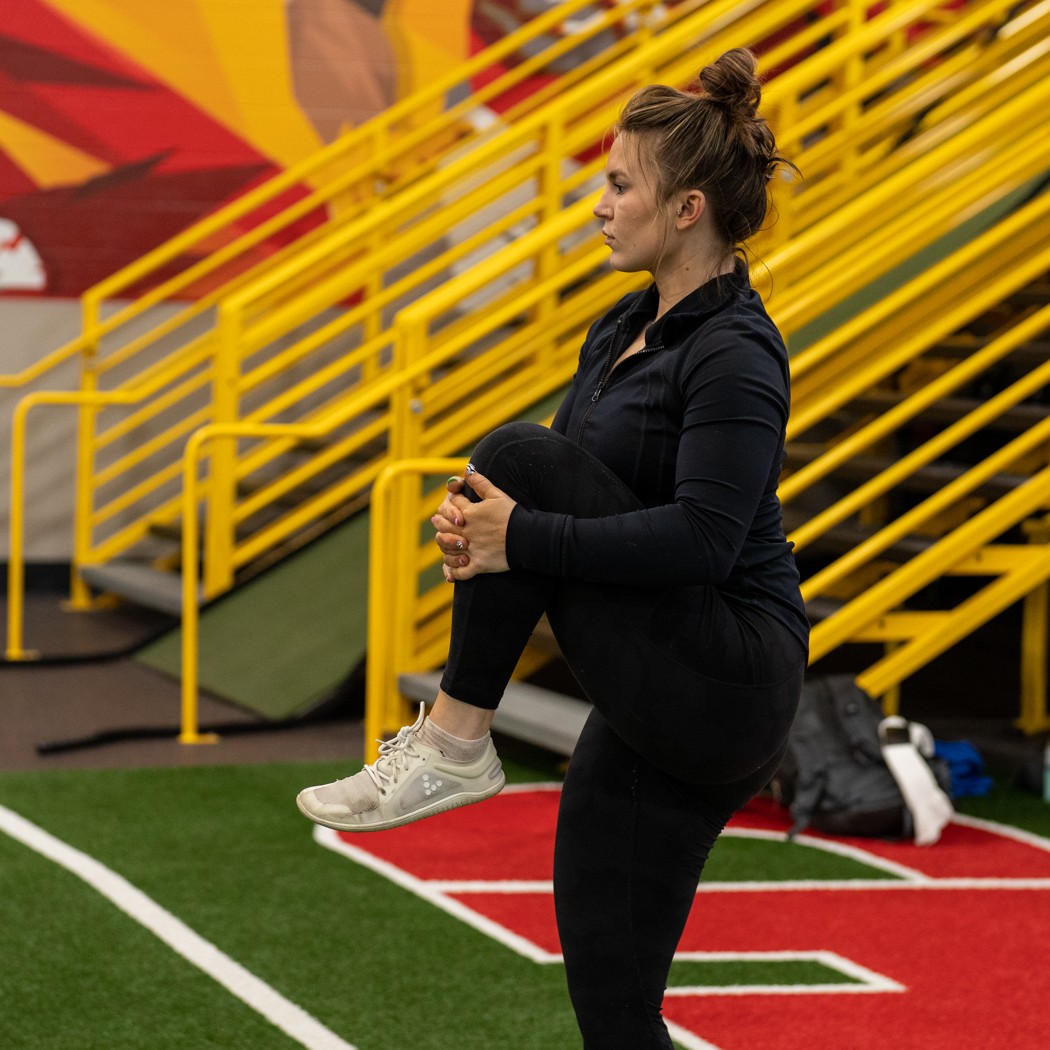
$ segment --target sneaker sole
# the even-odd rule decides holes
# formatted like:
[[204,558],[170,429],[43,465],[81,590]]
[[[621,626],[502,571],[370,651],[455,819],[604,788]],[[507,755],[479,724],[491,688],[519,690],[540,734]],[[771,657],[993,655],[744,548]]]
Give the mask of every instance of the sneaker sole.
[[355,822],[336,821],[312,815],[304,806],[299,795],[296,799],[296,806],[304,816],[314,823],[334,830],[348,832],[369,832],[393,829],[441,813],[482,801],[499,793],[505,785],[505,777],[501,774],[498,783],[492,788],[480,793],[462,793],[447,797],[406,814],[366,823]]

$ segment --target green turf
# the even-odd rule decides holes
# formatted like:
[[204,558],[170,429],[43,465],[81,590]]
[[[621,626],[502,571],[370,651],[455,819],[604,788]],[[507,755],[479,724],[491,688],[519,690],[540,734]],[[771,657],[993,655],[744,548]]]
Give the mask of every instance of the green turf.
[[0,1046],[28,1050],[112,1050],[116,1047],[198,1048],[278,1050],[298,1045],[185,961],[74,876],[0,834],[0,893],[4,902],[0,936]]
[[742,838],[726,835],[718,840],[705,867],[704,881],[753,881],[757,879],[776,881],[815,879],[877,879],[894,878],[884,871],[864,864],[856,860],[803,845],[784,841]]
[[728,961],[677,960],[672,964],[667,987],[724,987],[730,985],[774,986],[828,984],[855,984],[860,983],[838,970],[814,960],[793,960],[787,961],[743,959]]
[[[463,1045],[462,1032],[471,1032],[470,1050],[559,1050],[580,1045],[559,966],[534,964],[383,878],[317,846],[291,800],[299,787],[349,772],[345,762],[252,766],[0,774],[0,802],[114,869],[218,947],[361,1050],[442,1050]],[[295,1044],[71,875],[0,834],[0,1047],[57,1050],[147,1046],[154,1050],[210,1048],[270,1050]],[[850,860],[785,842],[724,837],[713,852],[706,877],[710,880],[869,877],[876,873]],[[834,975],[802,962],[775,964],[772,978],[749,963],[680,964],[673,983],[826,982]],[[1050,830],[1050,806],[1002,786],[989,799],[967,801],[965,810],[1044,833]],[[527,752],[506,762],[511,780],[550,779],[558,762],[532,763]]]
[[983,819],[1009,824],[1050,839],[1050,804],[1033,794],[1014,787],[1005,779],[998,779],[992,792],[983,797],[961,799],[956,802],[958,812]]
[[[318,847],[291,800],[301,786],[335,775],[332,766],[305,765],[0,775],[0,802],[110,866],[243,965],[349,1041],[368,1050],[448,1050],[460,1030],[475,1033],[478,1047],[542,1050],[573,1045],[575,1028],[559,967],[539,967],[369,871]],[[57,1017],[49,1010],[4,1011],[23,1041],[0,1045],[50,1048],[67,1046],[231,1047],[288,1045],[279,1032],[260,1039],[242,1020],[247,1008],[225,1004],[221,990],[121,916],[70,875],[51,870],[45,899],[55,896],[83,916],[65,947],[74,957],[37,996],[63,999]],[[32,907],[16,906],[5,930],[11,951],[0,971],[0,1001],[20,1003],[33,957],[38,979],[63,932],[61,909],[51,911],[58,927],[38,951]],[[162,1010],[162,1024],[147,1043],[106,1041],[114,1011],[132,1011],[128,1024],[153,1025],[150,1000],[166,996],[174,971],[184,987],[205,984],[207,995],[175,994],[176,1006]],[[3,893],[8,904],[33,898],[33,870],[50,866],[5,839],[5,854],[21,855],[18,895]],[[197,1000],[214,1043],[202,1042],[195,1027],[185,1034],[176,1015]],[[93,1000],[77,979],[78,965],[98,975],[99,996]],[[77,1023],[85,1042],[63,1043],[61,1033]],[[135,1001],[129,1003],[122,990],[130,974]]]

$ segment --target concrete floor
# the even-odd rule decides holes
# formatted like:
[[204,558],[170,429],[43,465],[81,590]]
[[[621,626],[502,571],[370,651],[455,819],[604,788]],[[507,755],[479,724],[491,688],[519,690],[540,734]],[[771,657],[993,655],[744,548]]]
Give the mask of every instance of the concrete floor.
[[[43,661],[0,664],[0,770],[228,764],[283,761],[359,761],[364,749],[361,710],[347,710],[337,716],[276,725],[221,699],[204,694],[198,699],[201,729],[219,729],[220,740],[212,745],[179,743],[180,684],[128,658],[130,652],[173,624],[174,619],[136,609],[116,609],[101,613],[73,614],[62,611],[59,595],[39,594],[28,597],[24,645],[41,650]],[[1010,774],[1041,770],[1042,738],[1025,738],[1012,724],[1017,712],[1016,626],[1004,621],[969,640],[964,648],[944,656],[906,683],[903,715],[927,723],[939,740],[969,739],[988,761]],[[815,674],[847,670],[828,661],[814,668]]]
[[169,619],[139,610],[115,610],[103,613],[73,614],[63,612],[55,595],[32,595],[26,605],[25,647],[40,650],[42,660],[0,664],[0,770],[225,764],[279,761],[359,760],[364,746],[360,713],[287,725],[267,724],[252,713],[204,693],[199,699],[199,722],[202,729],[218,728],[220,736],[215,744],[183,744],[178,741],[181,697],[179,683],[128,658],[128,652],[171,625]]

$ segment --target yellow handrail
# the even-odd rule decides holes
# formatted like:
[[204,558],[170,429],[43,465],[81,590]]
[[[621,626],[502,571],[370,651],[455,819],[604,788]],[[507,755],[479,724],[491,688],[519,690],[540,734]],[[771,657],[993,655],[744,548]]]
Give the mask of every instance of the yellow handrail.
[[[359,266],[341,267],[330,280],[313,281],[308,294],[300,296],[294,309],[287,310],[276,296],[282,296],[308,273],[370,241],[395,224],[409,201],[419,202],[414,207],[427,208],[446,188],[454,185],[453,177],[491,156],[493,161],[527,141],[528,133],[545,143],[556,124],[553,104],[501,135],[499,144],[495,139],[481,143],[468,160],[458,161],[424,177],[400,194],[397,205],[379,206],[303,246],[293,260],[291,255],[280,255],[260,277],[240,282],[218,309],[222,320],[217,327],[224,340],[216,360],[227,377],[240,376],[240,398],[246,397],[265,376],[275,374],[275,366],[268,363],[245,372],[237,362],[308,319],[353,291],[355,280],[362,286],[370,279],[369,267],[374,267],[374,252]],[[666,71],[682,79],[696,66],[696,58],[680,55],[688,40],[695,40],[701,25],[716,26],[751,17],[754,34],[770,31],[805,10],[804,4],[785,5],[757,4],[739,17],[736,4],[712,4],[669,27],[649,49],[653,56],[641,56],[640,51],[567,93],[578,110],[588,113],[588,118],[566,143],[566,148],[579,148],[596,139],[609,120],[609,112],[592,114],[597,101],[614,100],[623,83],[632,83],[657,62],[671,62]],[[571,175],[559,183],[548,178],[544,196],[532,208],[536,216],[555,211],[566,188],[576,184]],[[219,542],[217,529],[232,520],[232,510],[214,521],[211,549],[229,560],[236,557],[228,541]],[[127,459],[129,465],[145,457],[147,448],[159,450],[159,438],[141,442],[137,453]],[[390,247],[402,256],[423,249],[426,240],[416,240],[414,248],[403,240]],[[140,486],[109,509],[126,508],[135,497],[147,495],[150,486]],[[96,343],[112,330],[113,318],[98,321]],[[125,360],[124,353],[98,360],[95,369],[101,376],[108,370],[108,360]],[[155,489],[172,476],[173,462],[156,474]],[[477,199],[468,196],[459,206],[463,211],[477,211]],[[293,394],[285,387],[274,398],[289,405]],[[130,422],[110,429],[109,435],[129,433]],[[121,533],[130,541],[143,532],[141,526]],[[105,543],[106,557],[117,550],[117,538]],[[226,415],[239,411],[233,398],[227,399]],[[111,511],[87,516],[100,525]],[[359,323],[371,325],[370,314],[362,309]],[[98,312],[100,303],[88,296],[90,312]],[[455,265],[455,250],[445,254],[446,265]],[[291,364],[295,355],[289,348],[280,357]],[[508,185],[523,174],[505,175]],[[98,552],[87,546],[87,558],[98,556]],[[100,435],[98,448],[113,438]],[[180,437],[180,427],[171,429],[171,438]],[[108,463],[104,468],[110,476],[117,467]],[[537,172],[544,170],[544,161],[537,159]],[[253,409],[253,418],[260,418],[263,409]],[[879,36],[868,28],[866,40]],[[375,374],[375,364],[366,363],[366,369]],[[717,29],[710,45],[718,46]],[[234,321],[231,315],[239,311],[242,319]],[[307,382],[297,388],[306,395]]]
[[[95,351],[102,338],[186,289],[347,190],[354,181],[376,192],[376,176],[382,174],[400,152],[409,154],[428,138],[439,139],[458,126],[462,134],[475,132],[463,119],[471,112],[607,30],[625,26],[627,43],[648,37],[654,19],[673,21],[688,15],[702,0],[689,0],[669,11],[654,0],[626,0],[575,25],[573,34],[560,37],[553,31],[585,9],[590,16],[591,0],[568,0],[542,13],[411,96],[405,98],[327,146],[242,195],[89,289],[82,298],[85,332],[16,374],[0,375],[0,388],[21,388],[50,373],[65,362]],[[336,178],[165,281],[103,318],[102,305],[171,265],[201,243],[205,245],[255,211],[315,179],[334,164],[354,156],[361,157],[352,173],[340,171]],[[530,59],[512,65],[482,86],[474,84],[475,77],[520,51],[534,51]],[[203,295],[177,319],[186,322],[217,299],[214,293]],[[473,88],[462,102],[445,108],[443,100],[466,83]],[[582,76],[589,63],[578,63],[568,80]],[[437,105],[437,117],[421,124],[420,113],[433,114]],[[535,49],[533,43],[552,36],[553,42]],[[407,124],[408,132],[396,131]]]
[[[405,645],[406,635],[399,627],[405,623],[407,609],[414,597],[416,573],[398,574],[407,557],[415,560],[412,551],[398,551],[392,543],[371,542],[369,550],[369,579],[375,583],[369,591],[367,647],[380,661],[366,676],[365,724],[364,731],[368,761],[374,760],[377,754],[375,742],[388,736],[392,727],[403,725],[406,714],[404,702],[390,684],[398,674],[413,669],[411,647]],[[409,477],[414,479],[426,475],[449,475],[462,469],[462,460],[457,458],[433,457],[402,460],[387,466],[377,478],[373,490],[371,508],[374,536],[390,536],[402,544],[409,531],[398,527],[399,517],[412,501],[394,489]]]
[[43,405],[90,406],[117,403],[128,403],[136,399],[133,393],[110,394],[97,392],[71,391],[67,392],[39,392],[27,395],[16,405],[12,425],[11,460],[11,504],[9,520],[7,659],[14,661],[33,659],[36,651],[24,649],[23,626],[24,600],[25,493],[26,441],[28,413],[32,408]]
[[[912,596],[928,584],[950,572],[953,566],[993,541],[1008,527],[1024,520],[1037,511],[1050,505],[1050,466],[1035,474],[1024,485],[1009,493],[899,568],[896,572],[868,588],[840,611],[814,627],[811,636],[811,660],[816,661],[836,646],[846,641],[859,630],[894,608],[904,599]],[[1033,587],[1043,581],[1034,577],[1030,582]]]
[[[212,597],[231,583],[234,570],[370,484],[391,458],[439,455],[568,379],[582,332],[599,311],[639,280],[603,270],[604,251],[590,237],[589,202],[565,203],[587,192],[602,160],[596,157],[567,172],[560,158],[579,154],[599,140],[624,92],[655,77],[681,83],[711,54],[743,39],[757,41],[787,27],[809,8],[803,0],[743,5],[722,1],[683,6],[652,41],[599,66],[507,127],[476,136],[469,154],[424,166],[415,182],[397,182],[397,197],[346,214],[274,257],[258,274],[238,276],[226,292],[165,321],[165,336],[213,311],[217,322],[182,348],[178,364],[153,366],[161,404],[171,410],[211,382],[215,401],[123,457],[123,465],[136,465],[185,439],[189,418],[205,427],[191,438],[195,457],[218,440],[212,457],[206,530],[205,593]],[[863,263],[889,267],[956,224],[949,201],[983,207],[1039,169],[1048,107],[1038,38],[1050,10],[1046,1],[1012,7],[999,0],[973,0],[902,53],[900,34],[931,19],[937,2],[893,3],[866,23],[859,4],[837,3],[824,24],[800,27],[767,53],[769,63],[782,62],[826,33],[834,38],[827,48],[771,81],[765,92],[782,143],[796,143],[802,165],[809,150],[821,165],[821,141],[840,142],[840,163],[833,172],[777,192],[783,222],[757,245],[777,279],[772,311],[789,334],[874,275]],[[146,482],[136,483],[95,510],[87,493],[78,530],[102,525],[147,497],[155,500],[134,523],[103,539],[78,541],[78,561],[112,556],[157,520],[182,511],[185,558],[198,523],[185,521],[187,459],[169,460]],[[312,471],[373,438],[386,439],[387,448],[319,497],[249,538],[233,539],[233,527]],[[116,370],[150,347],[148,337],[96,354],[118,327],[97,293],[85,298],[85,352],[93,381]],[[321,439],[334,443],[313,465],[292,467],[240,502],[233,488],[298,442]],[[96,435],[89,414],[129,401],[91,396],[83,398],[83,459],[134,438],[138,412]],[[494,221],[456,246],[433,249],[438,233],[489,208]],[[1036,149],[1015,148],[1009,162],[988,147],[1004,127],[1011,133],[1026,122]],[[869,168],[880,181],[855,204],[842,205],[840,172],[856,169],[856,186],[863,188]],[[462,275],[472,253],[489,250],[493,230],[510,243]],[[920,123],[922,108],[948,110],[952,131]],[[917,127],[927,154],[888,148]],[[971,91],[965,106],[951,103],[979,83],[1003,103],[990,115],[985,98]],[[412,279],[395,276],[396,262],[429,253]],[[849,268],[824,247],[851,244],[862,234]],[[188,363],[207,344],[207,372],[192,378]],[[918,192],[933,206],[909,214],[902,201]],[[154,496],[181,472],[180,491],[171,498]],[[349,434],[339,431],[367,411],[378,414]],[[358,345],[329,360],[323,356],[336,341]],[[103,478],[115,479],[120,459],[100,463]],[[480,352],[486,341],[502,336],[501,355]],[[441,602],[427,598],[427,617],[442,616]],[[963,118],[982,121],[979,133],[959,129]],[[283,378],[289,369],[307,373],[293,382]],[[921,108],[907,89],[911,82],[922,95]],[[234,459],[234,434],[245,446]],[[586,298],[572,290],[590,281]],[[160,302],[155,289],[140,301]]]
[[[415,323],[422,328],[426,327],[429,314],[429,307],[433,307],[435,312],[439,312],[450,305],[460,295],[469,294],[470,286],[456,284],[446,288],[437,296],[424,301],[407,311],[404,319],[406,324]],[[1018,224],[1035,222],[1032,212],[1017,220]],[[400,670],[412,669],[412,661],[398,665]],[[1038,443],[1040,435],[1037,433],[1028,439],[1029,443]],[[1013,264],[1000,261],[999,268],[1001,269]],[[1030,508],[1031,504],[1023,506],[1020,513],[1026,512]],[[381,638],[377,638],[374,643],[381,647],[383,643]],[[399,570],[403,573],[409,571],[407,567],[402,565]],[[386,725],[382,731],[388,731],[396,726]],[[1037,231],[1040,227],[1037,221],[1031,228]],[[397,621],[403,626],[398,630],[404,630],[404,619]],[[996,406],[1000,408],[1006,403],[1005,399]],[[392,688],[389,678],[385,688]],[[1033,262],[1033,267],[1038,268],[1039,262]],[[379,657],[381,650],[377,650],[375,656]],[[1000,242],[1008,239],[1004,237],[999,237]],[[1018,511],[1014,508],[1012,512],[1015,516]],[[1036,575],[1033,585],[1039,580]],[[380,666],[387,666],[381,662]],[[376,688],[383,688],[380,684]],[[1006,508],[1011,508],[1007,503]]]
[[[343,250],[330,239],[309,249],[307,255],[303,255],[292,270],[290,262],[278,265],[253,286],[227,298],[220,309],[225,320],[219,324],[219,330],[226,334],[226,342],[219,356],[229,362],[237,355],[245,353],[243,344],[238,337],[229,335],[234,326],[230,320],[232,314],[240,309],[247,316],[258,311],[255,301],[257,297],[266,295],[273,291],[287,289],[297,270],[315,265],[314,258],[318,261],[332,257],[333,253]],[[394,216],[405,206],[403,195],[397,207],[391,205],[389,217],[379,208],[362,217],[358,225],[362,236],[371,236],[372,231],[385,229],[393,222]],[[342,295],[350,289],[356,272],[352,269],[340,272],[337,277]],[[433,198],[433,194],[440,191],[440,182],[437,186],[427,185],[419,192],[418,198],[424,206]],[[299,298],[297,309],[303,317],[318,308],[310,306],[308,298]],[[251,340],[256,343],[267,338],[256,323],[251,329]],[[268,317],[276,317],[277,313],[272,313],[267,317],[259,317],[272,331],[276,323]],[[287,402],[291,396],[286,390],[278,396]],[[436,175],[447,186],[447,172]],[[328,301],[340,293],[323,293],[329,296]],[[316,296],[321,286],[316,286],[311,293]],[[338,233],[344,241],[348,233]],[[463,163],[464,171],[470,164]],[[217,532],[220,522],[214,526]]]
[[[460,469],[462,458],[433,461],[406,460],[390,467],[382,491],[377,487],[373,494],[377,540],[372,549],[370,604],[368,739],[387,735],[401,725],[406,712],[395,687],[396,674],[418,669],[441,655],[429,654],[411,644],[413,616],[405,607],[409,599],[393,597],[388,591],[393,587],[414,595],[418,573],[437,558],[416,553],[421,517],[409,497],[402,496],[394,512],[387,507],[396,476],[424,473],[438,475]],[[999,502],[962,531],[936,545],[936,549],[875,595],[869,589],[858,609],[843,620],[838,614],[815,628],[814,659],[819,659],[830,647],[856,635],[859,630],[893,606],[901,593],[912,593],[954,566],[970,565],[980,546],[994,540],[1006,527],[1020,521],[1050,500],[1050,475],[1044,470],[1037,479]],[[997,473],[1028,449],[1044,447],[1050,435],[1050,421],[1045,421],[928,501],[921,510],[905,517],[872,540],[865,554],[878,551]],[[1026,593],[1050,576],[1050,563],[1035,550],[1022,571],[1010,566],[988,592],[989,604],[997,596]],[[966,422],[967,433],[1044,384],[1049,366],[1042,367],[1009,392],[993,399]],[[1050,326],[1049,308],[1024,320],[1006,341],[1015,346]],[[445,290],[432,304],[419,303],[404,324],[418,326],[426,322],[429,304],[438,313],[457,292],[454,288]],[[937,636],[924,639],[928,658],[930,646],[957,636],[960,623],[973,625],[973,611],[967,608],[951,626],[939,627]],[[445,589],[438,585],[426,602],[414,615],[430,621],[448,602]],[[881,667],[865,680],[886,689],[893,683]],[[1004,345],[985,355],[984,364],[1003,358]],[[1009,267],[1013,262],[1001,254],[990,266]],[[821,593],[808,579],[804,585],[807,594]],[[910,469],[930,459],[924,455],[907,464]],[[910,660],[916,659],[914,647],[905,647]],[[982,571],[996,571],[993,559]],[[438,630],[437,651],[445,644]]]
[[[1045,239],[1041,230],[1050,217],[1050,200],[1044,194],[1011,215],[856,316],[825,338],[792,359],[793,403],[788,435],[793,438],[803,434],[849,401],[903,367],[927,347],[956,330],[967,319],[992,306],[1039,275]],[[813,466],[787,477],[781,485],[781,498],[787,502],[826,473],[826,469]],[[987,262],[1003,250],[1013,250],[1016,267],[991,269]],[[936,311],[929,308],[934,296],[948,286],[955,292],[946,304],[937,299]],[[890,348],[876,355],[874,341],[891,339]],[[827,461],[827,469],[839,465],[833,460]],[[819,365],[825,369],[810,376]]]
[[[914,473],[1003,415],[1005,411],[1035,394],[1050,381],[1050,362],[1032,371],[911,452],[896,461],[894,465],[860,486],[792,531],[789,539],[799,551],[880,498]],[[921,411],[1004,357],[1026,341],[1050,327],[1050,310],[1042,310],[956,367],[859,430],[854,431],[812,464],[819,464],[822,476],[892,433],[905,422],[917,418]],[[880,553],[913,530],[909,514],[905,514],[871,540],[854,548],[849,555],[806,580],[806,595],[815,596],[844,578],[873,552]],[[983,462],[979,471],[970,472],[966,485],[949,484],[938,492],[938,505],[930,506],[930,517],[958,500],[1001,469],[999,456],[994,454]],[[1017,453],[1034,450],[1042,439],[1035,427],[1024,435],[1026,440]],[[791,495],[797,495],[802,487],[793,485]],[[1004,456],[1004,466],[1012,457]]]
[[85,348],[85,340],[83,336],[78,336],[72,340],[41,358],[18,373],[10,374],[0,374],[0,389],[17,389],[25,387],[45,375],[54,371],[63,364],[80,356]]

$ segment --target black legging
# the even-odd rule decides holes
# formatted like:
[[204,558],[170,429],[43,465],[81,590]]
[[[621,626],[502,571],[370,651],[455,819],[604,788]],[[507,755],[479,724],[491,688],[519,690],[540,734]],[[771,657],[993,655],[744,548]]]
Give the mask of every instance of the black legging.
[[[450,652],[441,687],[451,696],[479,707],[496,708],[531,632],[545,611],[567,662],[595,707],[575,748],[562,791],[555,851],[554,896],[570,994],[587,1050],[670,1050],[672,1044],[660,1015],[667,975],[708,853],[730,816],[766,784],[779,764],[800,691],[805,663],[803,647],[784,625],[752,608],[731,607],[713,587],[618,587],[513,571],[479,576],[455,585]],[[636,496],[600,462],[565,437],[533,424],[511,423],[481,441],[472,459],[479,471],[524,507],[596,518],[641,509]]]

